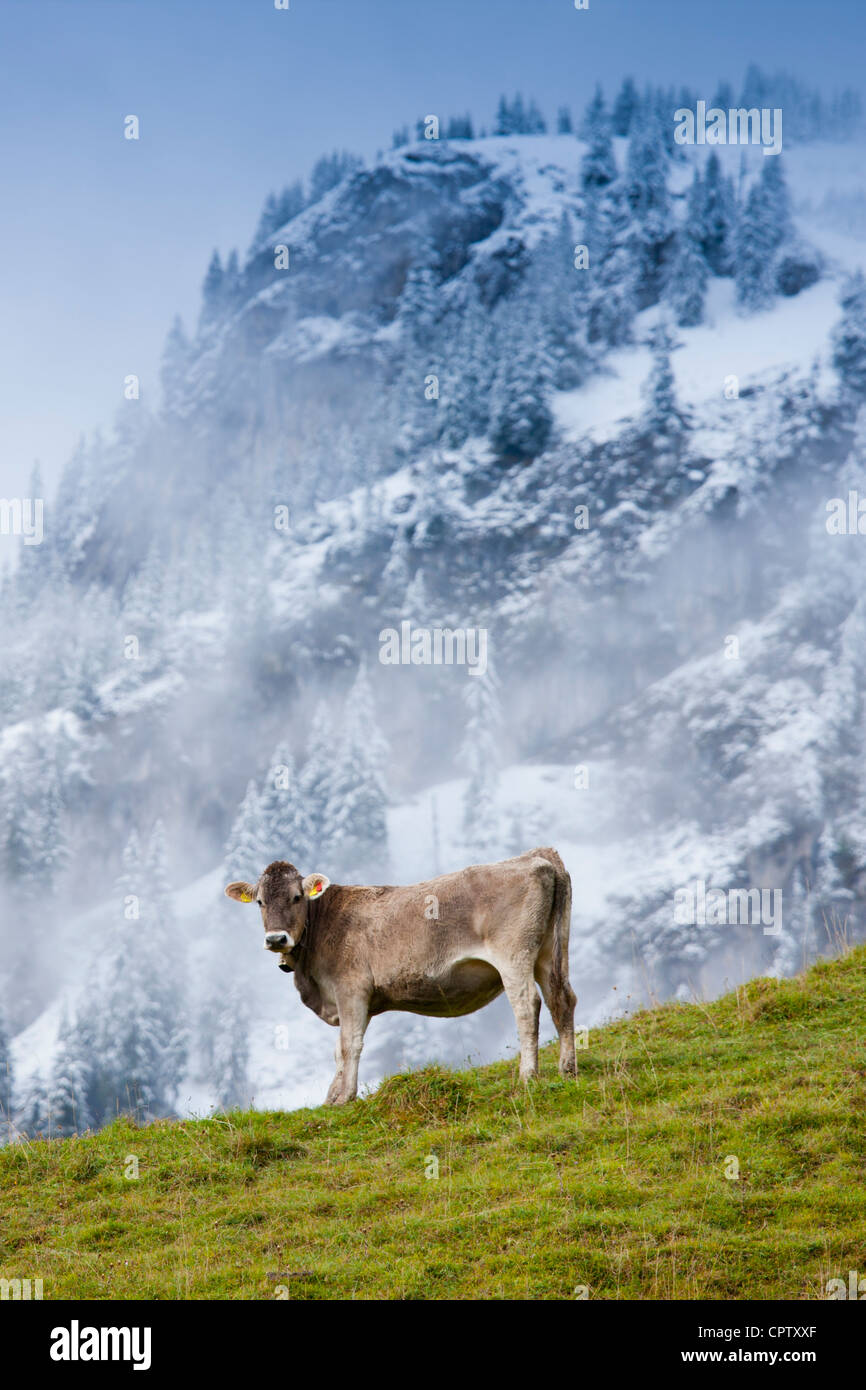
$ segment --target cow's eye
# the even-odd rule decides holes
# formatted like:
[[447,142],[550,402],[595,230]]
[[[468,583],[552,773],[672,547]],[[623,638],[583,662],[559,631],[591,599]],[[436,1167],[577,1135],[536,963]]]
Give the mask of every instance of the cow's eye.
[[297,902],[301,900],[302,895],[300,894],[296,894],[293,899],[293,902],[297,903]]

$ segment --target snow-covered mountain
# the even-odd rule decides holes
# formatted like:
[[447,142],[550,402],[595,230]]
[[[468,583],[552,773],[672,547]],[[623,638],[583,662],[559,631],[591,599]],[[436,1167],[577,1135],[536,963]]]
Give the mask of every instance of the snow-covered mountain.
[[[646,996],[708,992],[758,971],[790,971],[846,933],[865,934],[862,535],[838,533],[833,501],[866,491],[866,300],[862,145],[810,139],[769,158],[757,147],[675,147],[656,102],[629,116],[594,103],[581,130],[402,143],[370,168],[335,158],[325,186],[269,198],[248,256],[212,259],[194,335],[176,324],[168,337],[159,405],[145,382],[106,438],[83,440],[46,512],[44,544],[26,548],[2,592],[3,1007],[10,1022],[17,1122],[35,1129],[101,1119],[127,1085],[149,1113],[223,1103],[302,1104],[322,1098],[332,1040],[261,950],[256,925],[220,896],[225,873],[252,875],[278,854],[337,878],[408,881],[545,842],[560,848],[575,882],[572,972],[584,1025]],[[365,1059],[368,1082],[402,1062],[500,1055],[513,1041],[503,1002],[460,1023],[386,1016],[374,1022]],[[385,632],[405,624],[486,632],[489,667],[381,661]],[[778,890],[785,906],[779,924],[680,921],[676,896],[700,883],[723,890]]]

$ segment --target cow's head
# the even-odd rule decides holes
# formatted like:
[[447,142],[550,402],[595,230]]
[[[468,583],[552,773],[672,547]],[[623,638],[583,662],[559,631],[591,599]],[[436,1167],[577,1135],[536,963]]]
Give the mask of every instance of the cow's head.
[[319,872],[302,877],[294,865],[283,861],[274,861],[263,873],[256,884],[239,881],[230,883],[224,890],[227,896],[241,902],[255,903],[260,907],[265,932],[264,949],[283,955],[292,951],[299,943],[305,928],[308,901],[319,897],[330,886],[330,880]]

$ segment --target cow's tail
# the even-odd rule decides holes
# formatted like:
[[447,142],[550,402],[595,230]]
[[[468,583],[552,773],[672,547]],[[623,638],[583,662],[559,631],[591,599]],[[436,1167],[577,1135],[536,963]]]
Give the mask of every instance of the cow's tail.
[[569,940],[572,905],[572,891],[571,878],[558,852],[554,848],[547,847],[531,852],[551,863],[555,871],[554,895],[552,907],[553,925],[553,946],[551,972],[554,990],[560,990],[569,982]]

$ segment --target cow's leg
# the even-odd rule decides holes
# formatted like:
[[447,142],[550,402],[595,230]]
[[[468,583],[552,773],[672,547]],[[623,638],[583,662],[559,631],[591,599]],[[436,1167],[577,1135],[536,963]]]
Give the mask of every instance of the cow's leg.
[[524,971],[513,968],[500,970],[506,995],[513,1010],[517,1025],[520,1050],[520,1078],[525,1081],[538,1075],[538,1042],[540,999],[536,989],[531,965]]
[[335,1050],[336,1073],[328,1092],[326,1103],[335,1103],[342,1090],[344,1068],[343,1063],[340,1035],[338,1034]]
[[567,979],[563,979],[552,967],[551,961],[541,959],[538,964],[536,975],[546,1004],[558,1033],[560,1044],[559,1071],[562,1076],[574,1076],[576,1072],[576,1062],[574,1032],[574,1012],[576,1004],[576,997]]
[[340,1034],[337,1049],[338,1069],[327,1096],[327,1104],[341,1104],[355,1099],[357,1092],[358,1069],[365,1031],[369,1020],[367,1000],[338,1001],[340,1024]]

